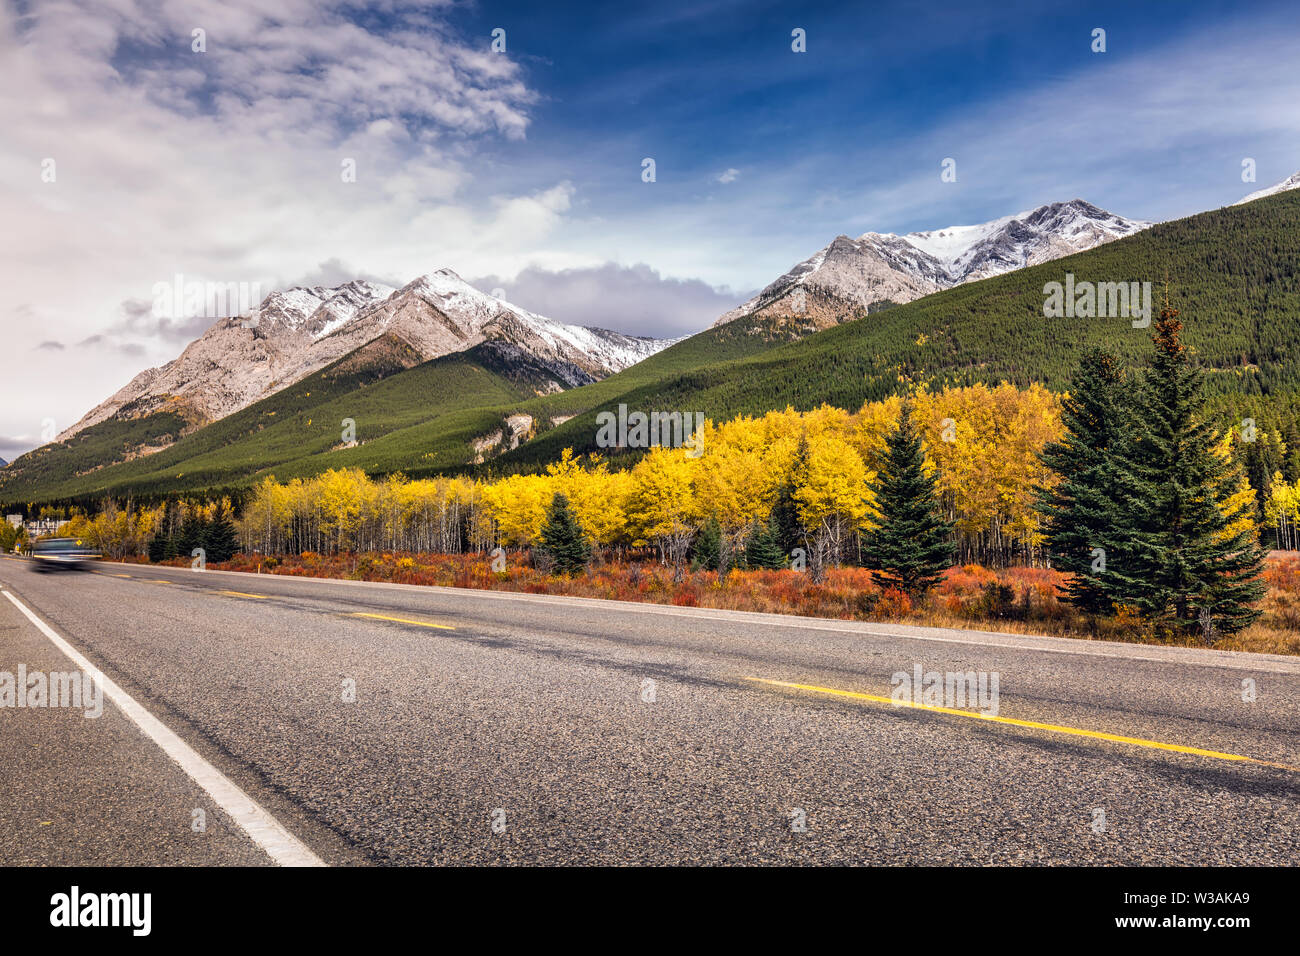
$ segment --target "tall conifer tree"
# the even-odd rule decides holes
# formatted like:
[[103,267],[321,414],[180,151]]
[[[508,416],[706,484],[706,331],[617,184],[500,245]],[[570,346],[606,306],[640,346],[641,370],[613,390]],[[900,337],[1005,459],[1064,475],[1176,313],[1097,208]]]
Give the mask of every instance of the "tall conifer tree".
[[218,507],[215,518],[207,527],[205,535],[206,561],[214,563],[229,561],[239,550],[238,534],[223,505]]
[[776,569],[785,567],[788,559],[787,554],[782,550],[780,533],[774,518],[766,522],[755,522],[745,546],[744,555],[744,567],[751,569]]
[[590,546],[576,517],[571,510],[567,498],[561,493],[556,493],[548,510],[541,534],[543,550],[553,557],[557,571],[562,574],[572,574],[584,569],[590,560]]
[[1241,485],[1240,469],[1214,451],[1215,433],[1202,416],[1203,372],[1194,364],[1180,337],[1182,324],[1167,301],[1154,328],[1155,356],[1139,390],[1126,432],[1117,445],[1117,502],[1125,535],[1116,553],[1108,558],[1108,583],[1122,603],[1131,604],[1163,629],[1182,634],[1201,632],[1208,643],[1248,626],[1261,612],[1254,606],[1265,590],[1259,580],[1264,556],[1252,525],[1229,511],[1227,501]]
[[922,439],[911,417],[910,403],[904,402],[898,428],[887,436],[885,454],[877,498],[877,506],[881,523],[868,550],[868,563],[878,584],[897,586],[911,594],[923,593],[933,587],[952,562],[951,524],[940,517],[935,475],[925,473]]
[[1124,413],[1125,372],[1117,356],[1103,349],[1089,349],[1082,357],[1068,396],[1062,401],[1062,420],[1066,433],[1061,441],[1048,444],[1042,454],[1043,461],[1059,478],[1055,487],[1039,490],[1038,508],[1044,519],[1043,530],[1053,568],[1073,575],[1065,594],[1071,604],[1094,614],[1111,612],[1112,601],[1106,585],[1105,557],[1116,552],[1121,518],[1115,494],[1114,451]]

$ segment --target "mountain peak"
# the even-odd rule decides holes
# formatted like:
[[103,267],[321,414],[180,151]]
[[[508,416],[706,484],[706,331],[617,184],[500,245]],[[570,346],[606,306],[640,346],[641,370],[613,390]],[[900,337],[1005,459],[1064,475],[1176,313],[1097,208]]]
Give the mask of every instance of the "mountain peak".
[[303,378],[385,335],[400,339],[421,362],[470,348],[489,339],[507,340],[552,370],[559,387],[595,381],[645,358],[671,343],[564,324],[525,310],[475,289],[450,268],[441,268],[415,278],[398,289],[360,278],[333,287],[297,286],[272,292],[249,314],[255,324],[228,319],[215,323],[170,363],[144,371],[60,436],[66,438],[85,428],[115,416],[136,417],[167,407],[185,407],[189,419],[199,423],[217,420]]
[[452,269],[444,267],[420,275],[407,284],[406,288],[422,285],[433,287],[446,287],[451,285],[462,286],[470,285]]
[[1249,194],[1232,205],[1241,205],[1262,198],[1289,190],[1300,188],[1300,170],[1281,182]]
[[[810,318],[818,328],[837,323],[885,300],[901,303],[956,285],[1068,255],[1148,228],[1152,223],[1126,219],[1077,198],[1052,203],[980,224],[954,226],[902,235],[869,231],[854,239],[841,235],[816,254],[799,263],[749,301],[721,316],[715,326],[749,314]],[[804,294],[794,295],[797,286]]]

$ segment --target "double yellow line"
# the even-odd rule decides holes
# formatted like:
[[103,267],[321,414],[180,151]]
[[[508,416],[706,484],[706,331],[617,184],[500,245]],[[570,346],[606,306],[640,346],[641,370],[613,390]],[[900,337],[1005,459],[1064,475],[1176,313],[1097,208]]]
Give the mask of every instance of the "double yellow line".
[[977,711],[970,711],[907,701],[897,701],[889,697],[806,684],[746,676],[743,680],[770,686],[821,694],[840,698],[866,701],[894,706],[907,707],[971,719],[1055,733],[1222,760],[1256,764],[1300,773],[1300,768],[1236,754],[1066,726],[985,714]]

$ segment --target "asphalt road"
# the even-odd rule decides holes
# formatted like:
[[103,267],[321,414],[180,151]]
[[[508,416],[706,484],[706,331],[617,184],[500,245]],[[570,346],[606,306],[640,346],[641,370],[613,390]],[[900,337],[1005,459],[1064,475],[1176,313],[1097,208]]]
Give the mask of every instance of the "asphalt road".
[[[0,640],[0,672],[70,670],[71,663],[14,599],[192,749],[198,763],[240,790],[312,857],[329,864],[801,863],[806,864],[1294,864],[1300,857],[1300,659],[519,595],[102,564],[94,572],[38,574],[23,559],[0,559]],[[264,831],[251,834],[116,703],[95,720],[74,709],[0,708],[0,864],[274,863]],[[997,719],[892,705],[891,675],[922,671],[998,674]]]

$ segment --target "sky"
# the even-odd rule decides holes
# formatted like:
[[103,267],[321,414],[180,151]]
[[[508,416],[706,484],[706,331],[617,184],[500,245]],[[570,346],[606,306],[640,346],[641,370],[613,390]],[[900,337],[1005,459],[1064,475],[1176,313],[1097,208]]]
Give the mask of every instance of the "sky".
[[[1167,2],[818,3],[678,2],[600,4],[356,2],[352,0],[0,0],[0,337],[6,362],[0,381],[0,458],[11,459],[68,426],[142,370],[171,360],[213,320],[155,311],[154,285],[174,280],[239,283],[260,291],[370,277],[396,286],[443,266],[524,308],[566,321],[667,338],[698,330],[840,234],[923,230],[980,222],[1076,196],[1132,219],[1163,220],[1225,205],[1300,168],[1300,4]],[[956,181],[942,181],[943,160],[955,161]],[[1255,182],[1243,181],[1243,160],[1254,160]]]

